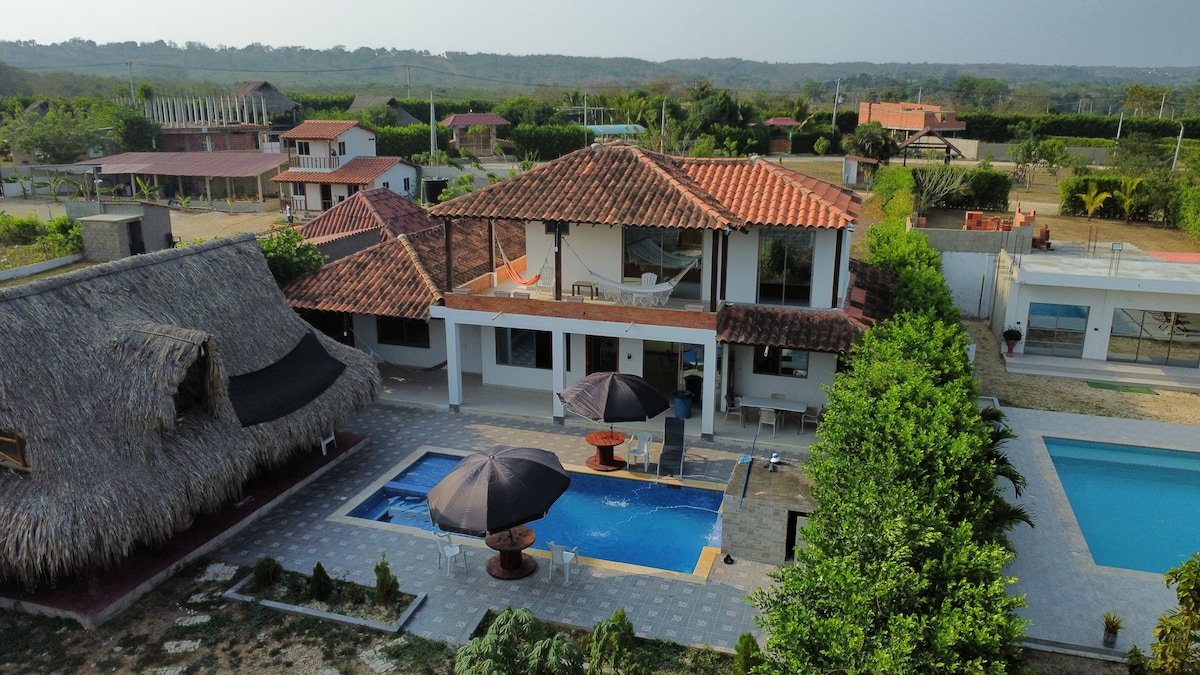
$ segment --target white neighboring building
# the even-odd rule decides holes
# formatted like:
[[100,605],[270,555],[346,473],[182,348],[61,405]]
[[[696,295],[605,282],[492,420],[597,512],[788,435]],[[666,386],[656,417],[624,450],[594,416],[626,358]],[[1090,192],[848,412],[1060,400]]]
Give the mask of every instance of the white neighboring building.
[[383,187],[409,197],[415,195],[420,177],[418,165],[399,157],[376,157],[376,132],[358,122],[350,120],[310,120],[281,135],[281,141],[286,144],[289,157],[289,169],[273,178],[273,182],[291,185],[281,190],[281,194],[290,196],[292,207],[298,211],[325,211],[360,190]]
[[1016,256],[1000,250],[991,330],[999,337],[1004,328],[1015,327],[1023,331],[1023,339],[1006,362],[1009,372],[1034,373],[1200,391],[1200,263],[1169,262],[1152,257],[1122,243],[1098,244],[1095,257],[1087,257],[1059,242],[1055,251]]

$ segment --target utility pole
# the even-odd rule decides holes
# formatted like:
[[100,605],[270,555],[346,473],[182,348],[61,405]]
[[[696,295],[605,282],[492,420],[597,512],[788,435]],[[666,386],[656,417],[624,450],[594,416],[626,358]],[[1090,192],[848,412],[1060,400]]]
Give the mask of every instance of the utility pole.
[[1184,130],[1184,124],[1180,122],[1180,130],[1177,141],[1177,146],[1175,152],[1171,170],[1173,172],[1175,171],[1180,153],[1180,149]]
[[405,67],[407,72],[406,83],[406,98],[411,99],[411,64]]
[[837,131],[836,123],[837,111],[837,107],[840,96],[840,79],[838,79],[836,85],[834,102],[832,116],[832,124],[831,122],[832,131],[836,137]]
[[1120,139],[1123,122],[1124,111],[1122,111],[1119,121],[1117,133],[1116,138],[1118,140]]
[[1162,118],[1165,106],[1165,101],[1167,97],[1167,92],[1164,92],[1160,106],[1158,117],[1160,119]]
[[132,66],[132,61],[127,62],[129,70],[129,79],[131,99],[131,106],[136,98],[133,79]]

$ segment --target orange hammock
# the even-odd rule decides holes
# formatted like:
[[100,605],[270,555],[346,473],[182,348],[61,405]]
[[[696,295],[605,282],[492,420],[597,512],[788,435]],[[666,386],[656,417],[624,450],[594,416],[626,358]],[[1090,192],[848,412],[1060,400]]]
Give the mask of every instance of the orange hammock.
[[496,243],[502,258],[504,266],[512,280],[520,286],[531,286],[535,284],[540,280],[541,276],[540,272],[532,277],[528,279],[523,278],[513,264],[507,257],[498,238]]

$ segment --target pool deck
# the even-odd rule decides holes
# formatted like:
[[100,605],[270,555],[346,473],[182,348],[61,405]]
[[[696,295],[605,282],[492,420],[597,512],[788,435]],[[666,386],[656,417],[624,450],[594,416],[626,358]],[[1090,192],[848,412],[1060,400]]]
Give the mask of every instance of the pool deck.
[[[565,465],[580,465],[596,451],[582,439],[594,427],[588,423],[552,424],[544,420],[378,403],[341,429],[369,436],[368,444],[245,530],[211,556],[226,563],[250,566],[265,555],[276,558],[285,568],[308,573],[319,560],[333,577],[374,585],[374,566],[384,552],[405,593],[426,593],[428,598],[405,629],[420,636],[455,643],[465,643],[486,610],[525,606],[541,618],[588,628],[624,607],[638,635],[732,651],[741,632],[759,633],[754,621],[755,609],[744,599],[748,593],[771,582],[767,575],[775,566],[740,559],[728,566],[717,560],[704,574],[692,575],[648,570],[590,560],[582,549],[583,563],[572,575],[568,586],[558,573],[550,582],[547,553],[529,550],[540,562],[536,574],[514,582],[494,579],[484,571],[484,563],[494,552],[471,539],[455,538],[466,544],[467,572],[456,566],[449,578],[440,566],[432,534],[351,524],[335,516],[353,498],[402,461],[430,445],[468,451],[486,449],[499,444],[538,447],[556,451]],[[694,480],[723,488],[747,445],[727,439],[709,443],[688,435],[684,471]],[[815,438],[811,430],[800,437],[789,433],[793,452],[800,453]],[[646,477],[641,468],[616,474]],[[657,444],[650,459],[657,459]]]
[[[1007,420],[1018,437],[1006,446],[1015,468],[1025,476],[1028,485],[1021,498],[1014,500],[1033,513],[1035,528],[1020,526],[1009,534],[1018,555],[1006,572],[1019,578],[1012,591],[1025,594],[1028,606],[1019,613],[1031,621],[1026,631],[1031,645],[1058,651],[1077,652],[1112,657],[1123,654],[1135,643],[1147,654],[1154,641],[1151,633],[1160,615],[1177,606],[1174,590],[1164,585],[1162,575],[1095,565],[1041,438],[1047,436],[1185,450],[1197,450],[1196,426],[1170,424],[1011,408],[1006,408]],[[1101,645],[1104,612],[1115,612],[1124,619],[1124,629],[1119,632],[1115,650],[1106,650]],[[1170,517],[1197,517],[1193,514],[1166,514]]]

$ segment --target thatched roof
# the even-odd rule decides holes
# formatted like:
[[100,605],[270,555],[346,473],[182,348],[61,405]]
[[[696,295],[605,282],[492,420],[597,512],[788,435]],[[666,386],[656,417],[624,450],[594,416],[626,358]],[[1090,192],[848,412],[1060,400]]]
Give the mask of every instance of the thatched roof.
[[272,84],[266,81],[249,81],[241,83],[234,88],[234,96],[247,97],[256,99],[261,96],[264,100],[268,113],[273,114],[292,111],[300,107],[300,104],[290,99]]
[[277,400],[265,403],[283,416],[244,426],[230,397],[230,380],[257,379],[278,369],[314,331],[285,304],[253,235],[240,236],[128,258],[0,291],[0,430],[22,438],[29,469],[0,471],[0,579],[16,579],[27,585],[117,563],[138,544],[161,542],[172,535],[172,528],[199,512],[212,512],[232,500],[248,477],[318,443],[320,437],[375,397],[379,384],[377,368],[367,355],[317,334],[321,356],[345,364],[330,385],[286,409]]

